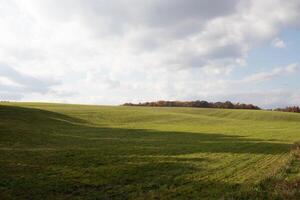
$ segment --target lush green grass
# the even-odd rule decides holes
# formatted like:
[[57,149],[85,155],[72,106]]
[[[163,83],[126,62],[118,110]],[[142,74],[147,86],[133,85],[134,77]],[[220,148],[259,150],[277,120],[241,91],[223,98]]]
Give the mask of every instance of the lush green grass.
[[26,103],[1,103],[0,111],[0,199],[153,199],[157,198],[168,199],[190,199],[204,199],[233,198],[251,190],[257,184],[274,175],[284,167],[291,159],[290,149],[292,144],[300,139],[300,114],[260,111],[207,109],[189,108],[112,107],[106,106],[96,106]]
[[256,185],[248,191],[244,191],[240,193],[235,196],[236,199],[274,199],[279,200],[277,199],[291,200],[300,199],[300,143],[296,143],[293,147],[291,151],[291,159],[289,163],[277,173],[273,176],[267,178]]

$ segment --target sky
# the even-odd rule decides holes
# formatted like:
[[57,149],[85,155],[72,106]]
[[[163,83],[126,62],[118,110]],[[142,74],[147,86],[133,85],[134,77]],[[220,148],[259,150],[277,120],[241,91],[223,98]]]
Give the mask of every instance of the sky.
[[174,0],[41,0],[0,0],[0,100],[19,101],[32,101],[113,105],[117,105],[127,102],[138,102],[164,100],[184,100],[231,101],[236,102],[251,103],[266,108],[300,105],[300,0]]

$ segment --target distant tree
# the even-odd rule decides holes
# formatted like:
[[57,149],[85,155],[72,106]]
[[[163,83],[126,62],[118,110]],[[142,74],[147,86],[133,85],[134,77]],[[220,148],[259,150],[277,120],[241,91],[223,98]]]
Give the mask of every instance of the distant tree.
[[279,108],[275,109],[275,111],[288,112],[300,113],[300,108],[297,106],[288,106],[290,107],[283,108]]
[[161,101],[153,102],[147,102],[135,104],[131,103],[126,103],[122,105],[127,106],[138,106],[167,107],[189,107],[208,108],[214,108],[233,109],[252,109],[259,110],[260,108],[251,104],[243,104],[237,103],[235,104],[229,101],[223,102],[216,102],[216,103],[204,101],[198,101],[200,100],[194,101],[167,101],[159,100]]

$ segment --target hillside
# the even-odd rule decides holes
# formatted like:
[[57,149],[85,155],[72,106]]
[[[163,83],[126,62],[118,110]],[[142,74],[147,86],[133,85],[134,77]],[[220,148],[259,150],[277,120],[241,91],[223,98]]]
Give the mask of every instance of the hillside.
[[128,107],[124,106],[97,106],[32,103],[0,103],[0,199],[153,199],[157,198],[170,199],[205,198],[210,199],[223,198],[233,198],[245,192],[250,192],[253,187],[280,172],[291,160],[291,147],[296,141],[300,141],[300,114],[253,110],[231,110],[195,108]]

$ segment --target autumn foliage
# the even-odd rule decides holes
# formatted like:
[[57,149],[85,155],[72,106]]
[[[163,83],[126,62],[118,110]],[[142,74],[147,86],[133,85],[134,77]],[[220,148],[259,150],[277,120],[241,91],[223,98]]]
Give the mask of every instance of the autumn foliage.
[[201,101],[197,100],[199,101],[161,101],[151,102],[137,103],[139,104],[128,103],[122,104],[125,106],[143,106],[162,107],[188,107],[207,108],[213,108],[232,109],[250,109],[259,110],[261,109],[257,106],[251,104],[237,103],[233,103],[229,101],[223,102],[213,102]]

